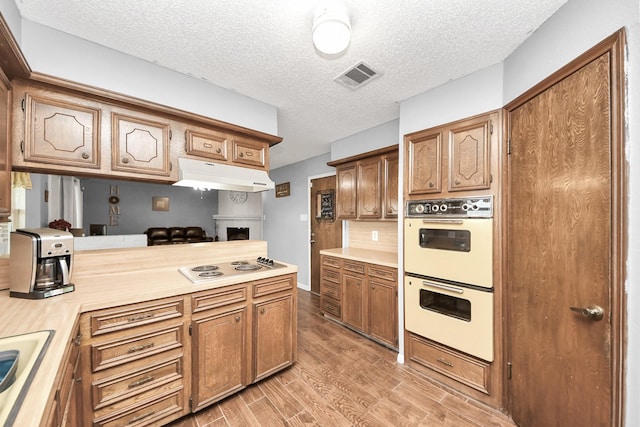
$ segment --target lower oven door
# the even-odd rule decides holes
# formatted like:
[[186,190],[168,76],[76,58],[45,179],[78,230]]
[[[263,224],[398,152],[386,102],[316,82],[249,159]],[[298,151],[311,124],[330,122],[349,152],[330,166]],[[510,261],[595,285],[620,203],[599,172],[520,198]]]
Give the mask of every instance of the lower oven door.
[[404,298],[405,314],[405,328],[411,332],[490,362],[493,361],[493,292],[463,287],[415,277],[405,276]]

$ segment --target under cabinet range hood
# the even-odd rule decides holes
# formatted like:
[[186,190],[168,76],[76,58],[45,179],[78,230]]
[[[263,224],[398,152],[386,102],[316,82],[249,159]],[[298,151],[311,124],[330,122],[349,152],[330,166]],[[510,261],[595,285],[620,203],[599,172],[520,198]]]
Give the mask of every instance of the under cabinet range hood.
[[235,191],[258,192],[274,189],[275,185],[268,175],[265,171],[241,167],[183,158],[178,158],[179,176],[179,180],[172,185],[202,189],[232,190]]

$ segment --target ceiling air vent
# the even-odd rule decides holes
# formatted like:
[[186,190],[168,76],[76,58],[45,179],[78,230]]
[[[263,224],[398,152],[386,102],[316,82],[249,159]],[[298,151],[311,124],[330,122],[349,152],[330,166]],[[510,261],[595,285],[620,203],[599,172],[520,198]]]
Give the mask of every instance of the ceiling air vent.
[[333,80],[352,89],[356,89],[379,76],[379,73],[375,71],[368,65],[363,62],[359,62],[354,66],[348,69]]

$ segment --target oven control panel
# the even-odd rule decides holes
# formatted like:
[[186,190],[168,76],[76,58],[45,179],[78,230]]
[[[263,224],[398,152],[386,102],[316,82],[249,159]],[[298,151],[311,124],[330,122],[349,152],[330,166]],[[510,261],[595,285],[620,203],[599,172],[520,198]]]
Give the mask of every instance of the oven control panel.
[[408,201],[406,207],[406,217],[432,217],[437,216],[441,217],[464,218],[491,218],[493,215],[493,196],[479,196],[477,197],[451,198],[414,201]]

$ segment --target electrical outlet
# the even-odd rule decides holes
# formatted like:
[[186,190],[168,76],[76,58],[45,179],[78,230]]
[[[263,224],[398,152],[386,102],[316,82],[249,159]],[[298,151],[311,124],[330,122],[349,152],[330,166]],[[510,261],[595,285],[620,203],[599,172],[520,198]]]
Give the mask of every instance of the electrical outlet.
[[376,230],[372,231],[372,235],[371,237],[373,241],[378,241],[378,231],[374,231]]

